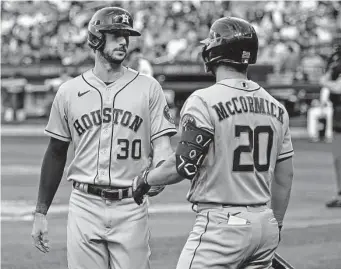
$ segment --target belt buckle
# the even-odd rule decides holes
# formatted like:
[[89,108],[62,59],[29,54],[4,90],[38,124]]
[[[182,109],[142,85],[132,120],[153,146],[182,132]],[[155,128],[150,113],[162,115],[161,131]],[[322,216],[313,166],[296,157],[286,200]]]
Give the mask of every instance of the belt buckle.
[[[103,199],[114,200],[122,200],[123,198],[123,193],[122,189],[103,189],[101,192],[101,196]],[[105,193],[118,193],[118,198],[116,199],[112,199],[105,197]]]
[[106,189],[102,189],[101,191],[101,195],[100,195],[102,199],[108,199],[105,197]]

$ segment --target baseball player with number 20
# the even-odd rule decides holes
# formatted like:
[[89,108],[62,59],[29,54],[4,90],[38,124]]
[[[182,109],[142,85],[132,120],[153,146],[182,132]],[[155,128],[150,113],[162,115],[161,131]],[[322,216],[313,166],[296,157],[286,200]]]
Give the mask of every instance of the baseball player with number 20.
[[[133,195],[138,204],[143,201],[143,195],[154,185],[164,185],[177,183],[185,178],[191,180],[191,186],[187,196],[197,214],[196,221],[179,258],[177,269],[260,268],[271,268],[274,255],[280,240],[280,231],[289,200],[293,176],[293,150],[289,128],[289,119],[287,111],[283,106],[256,83],[247,79],[247,66],[256,62],[258,47],[258,39],[254,29],[247,21],[229,16],[215,21],[210,30],[209,37],[205,40],[202,54],[207,70],[215,74],[216,82],[213,86],[195,91],[186,101],[181,111],[180,129],[181,137],[175,153],[157,168],[152,170],[147,169],[133,181]],[[271,200],[271,208],[267,205]]]
[[[42,165],[40,185],[32,232],[35,246],[43,252],[49,251],[46,215],[61,180],[67,157],[68,145],[72,143],[74,155],[67,173],[67,179],[73,182],[73,189],[70,198],[67,231],[67,256],[69,269],[108,269],[150,269],[149,258],[150,254],[147,203],[143,200],[143,207],[135,204],[132,194],[132,179],[143,171],[148,164],[150,155],[153,155],[152,165],[155,166],[171,154],[170,136],[176,133],[174,122],[170,114],[162,88],[156,80],[149,76],[142,75],[135,71],[121,65],[126,56],[130,36],[140,36],[139,32],[133,28],[133,17],[124,9],[109,6],[98,11],[93,16],[88,27],[88,43],[95,53],[95,66],[81,75],[62,84],[55,97],[45,133],[51,137]],[[156,187],[147,193],[152,196],[159,193],[164,187]]]

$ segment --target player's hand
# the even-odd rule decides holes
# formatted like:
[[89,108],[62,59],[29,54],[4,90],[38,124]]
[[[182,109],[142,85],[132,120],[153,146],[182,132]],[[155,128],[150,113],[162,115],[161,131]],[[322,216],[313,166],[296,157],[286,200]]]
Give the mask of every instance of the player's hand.
[[32,236],[34,245],[42,252],[45,253],[49,252],[48,237],[48,228],[47,230],[48,225],[47,220],[45,215],[40,213],[35,212],[34,214],[34,218],[33,227],[31,235]]
[[147,194],[151,187],[147,182],[146,179],[149,172],[149,168],[146,168],[140,175],[135,177],[133,181],[132,187],[133,193],[133,197],[135,201],[138,205],[142,204],[143,200],[145,194]]

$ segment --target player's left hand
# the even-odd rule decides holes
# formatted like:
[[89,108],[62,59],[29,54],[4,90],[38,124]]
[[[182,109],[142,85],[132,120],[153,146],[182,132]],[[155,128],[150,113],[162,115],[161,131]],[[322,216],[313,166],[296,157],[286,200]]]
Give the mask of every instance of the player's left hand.
[[40,213],[35,212],[34,215],[34,219],[32,231],[31,235],[33,239],[33,242],[36,248],[38,248],[41,252],[45,253],[49,252],[48,237],[48,230],[47,226],[48,226],[47,220],[45,215]]
[[148,192],[151,188],[151,186],[147,183],[146,179],[149,172],[149,168],[146,168],[142,173],[134,178],[132,186],[133,193],[133,197],[135,201],[138,205],[142,204],[144,197],[144,195],[148,193]]

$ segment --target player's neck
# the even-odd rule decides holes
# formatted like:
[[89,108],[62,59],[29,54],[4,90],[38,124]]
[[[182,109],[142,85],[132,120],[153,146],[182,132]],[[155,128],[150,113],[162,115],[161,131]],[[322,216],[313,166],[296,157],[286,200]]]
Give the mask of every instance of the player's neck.
[[93,69],[93,73],[100,79],[104,82],[114,82],[124,74],[124,67],[120,64],[109,64],[108,62],[104,61],[95,61],[95,65]]
[[218,82],[225,79],[247,79],[247,73],[245,72],[237,72],[239,71],[232,69],[234,68],[229,68],[225,66],[221,65],[223,66],[220,66],[215,70],[216,82]]

